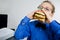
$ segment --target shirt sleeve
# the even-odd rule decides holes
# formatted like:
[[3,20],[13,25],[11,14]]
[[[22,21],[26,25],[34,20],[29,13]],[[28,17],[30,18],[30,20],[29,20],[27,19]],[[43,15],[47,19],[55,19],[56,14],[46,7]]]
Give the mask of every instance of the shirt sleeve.
[[55,34],[55,40],[59,40],[60,38],[60,24],[56,21],[55,20],[51,22],[50,25],[50,26],[52,30]]
[[18,28],[16,30],[14,35],[17,40],[22,39],[25,37],[28,37],[30,35],[29,31],[30,33],[29,22],[30,20],[26,15],[23,20],[22,18],[22,20],[18,26]]

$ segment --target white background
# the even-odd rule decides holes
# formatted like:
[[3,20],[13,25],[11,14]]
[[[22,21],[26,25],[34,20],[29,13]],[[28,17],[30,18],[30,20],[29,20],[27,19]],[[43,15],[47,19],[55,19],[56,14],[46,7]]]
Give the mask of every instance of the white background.
[[[22,18],[29,13],[37,8],[37,6],[44,0],[0,0],[0,14],[8,14],[8,26],[7,27],[9,28],[16,29]],[[56,9],[54,16],[55,17],[53,18],[59,22],[60,22],[60,0],[49,0],[55,5]]]

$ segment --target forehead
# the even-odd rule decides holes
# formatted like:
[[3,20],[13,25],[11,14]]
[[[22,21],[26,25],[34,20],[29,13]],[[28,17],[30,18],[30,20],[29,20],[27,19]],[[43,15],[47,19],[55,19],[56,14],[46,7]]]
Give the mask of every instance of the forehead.
[[53,9],[52,5],[49,3],[47,2],[42,3],[40,6],[50,8],[48,9]]

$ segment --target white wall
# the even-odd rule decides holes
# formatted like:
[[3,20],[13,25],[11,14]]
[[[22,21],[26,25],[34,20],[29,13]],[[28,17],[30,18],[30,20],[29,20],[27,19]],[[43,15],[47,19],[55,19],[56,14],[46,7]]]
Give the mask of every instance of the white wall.
[[[37,8],[37,6],[44,0],[0,0],[0,14],[4,13],[2,14],[8,14],[8,28],[17,28],[18,24],[19,24],[21,19],[26,15]],[[56,10],[54,18],[56,20],[59,22],[60,22],[60,8],[58,7],[60,7],[59,3],[60,5],[60,0],[49,0],[53,2],[52,3],[56,6]]]

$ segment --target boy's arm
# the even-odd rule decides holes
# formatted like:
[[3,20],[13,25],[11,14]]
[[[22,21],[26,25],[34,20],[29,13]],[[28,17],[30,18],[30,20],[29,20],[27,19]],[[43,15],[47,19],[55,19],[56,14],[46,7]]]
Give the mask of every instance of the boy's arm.
[[51,22],[50,25],[50,26],[52,30],[55,34],[56,39],[55,37],[55,39],[59,40],[60,36],[60,24],[56,21],[55,20]]
[[25,37],[29,36],[30,35],[29,31],[30,33],[29,25],[28,25],[30,20],[26,15],[23,20],[22,18],[22,20],[20,24],[19,23],[17,30],[16,30],[14,35],[17,40],[22,39]]

